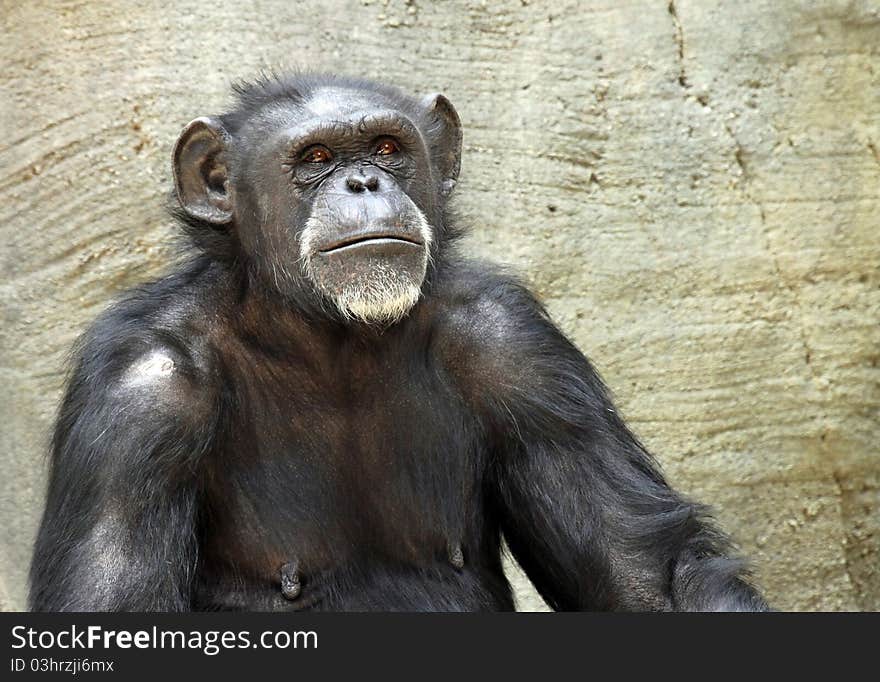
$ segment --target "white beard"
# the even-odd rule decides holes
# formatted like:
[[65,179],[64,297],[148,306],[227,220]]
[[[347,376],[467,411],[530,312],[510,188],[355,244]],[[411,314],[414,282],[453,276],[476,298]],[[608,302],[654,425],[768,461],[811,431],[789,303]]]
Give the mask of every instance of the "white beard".
[[418,301],[421,295],[421,286],[430,258],[430,247],[433,237],[432,229],[422,212],[415,208],[416,227],[424,244],[421,270],[416,276],[408,272],[403,272],[381,264],[372,267],[366,276],[340,290],[328,290],[314,274],[312,267],[312,244],[322,228],[321,219],[309,218],[300,237],[300,261],[305,274],[321,293],[330,300],[344,317],[369,323],[392,324],[404,318]]
[[[421,294],[420,283],[414,282],[408,273],[401,273],[393,269],[380,265],[372,269],[367,276],[353,285],[346,287],[340,292],[333,292],[330,296],[341,313],[346,317],[368,322],[389,324],[403,319],[417,302]],[[425,260],[427,266],[427,256]]]

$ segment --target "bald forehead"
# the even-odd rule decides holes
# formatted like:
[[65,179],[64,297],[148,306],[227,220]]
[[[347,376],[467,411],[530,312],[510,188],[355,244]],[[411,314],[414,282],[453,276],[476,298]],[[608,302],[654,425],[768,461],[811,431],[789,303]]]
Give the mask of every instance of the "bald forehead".
[[367,110],[376,106],[389,106],[390,100],[379,93],[368,92],[356,89],[332,86],[317,88],[302,103],[303,108],[309,113],[317,117],[339,116]]

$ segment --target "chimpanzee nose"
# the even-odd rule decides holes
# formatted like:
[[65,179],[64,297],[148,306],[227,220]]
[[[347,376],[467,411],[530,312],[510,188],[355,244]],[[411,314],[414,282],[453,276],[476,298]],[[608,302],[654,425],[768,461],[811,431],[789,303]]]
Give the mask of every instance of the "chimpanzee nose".
[[379,180],[377,176],[373,174],[366,175],[360,174],[353,174],[347,178],[346,183],[349,190],[355,193],[360,193],[366,190],[373,192],[377,190],[379,186]]

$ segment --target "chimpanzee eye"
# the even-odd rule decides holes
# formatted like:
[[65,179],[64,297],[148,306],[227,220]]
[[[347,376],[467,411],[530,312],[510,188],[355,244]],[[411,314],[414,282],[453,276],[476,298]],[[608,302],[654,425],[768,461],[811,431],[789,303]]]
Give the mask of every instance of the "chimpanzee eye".
[[379,155],[391,155],[400,151],[399,144],[393,138],[381,138],[377,143],[375,149],[374,154]]
[[319,164],[329,162],[333,157],[331,152],[325,147],[321,145],[313,145],[304,151],[300,158],[302,162],[309,163]]

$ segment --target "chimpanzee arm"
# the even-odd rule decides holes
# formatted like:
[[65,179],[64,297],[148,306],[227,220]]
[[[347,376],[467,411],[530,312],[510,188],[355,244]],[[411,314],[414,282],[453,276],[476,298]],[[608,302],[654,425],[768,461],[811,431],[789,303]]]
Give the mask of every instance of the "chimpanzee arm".
[[502,529],[510,548],[547,602],[557,610],[599,609],[648,610],[766,610],[762,597],[747,583],[741,562],[727,556],[727,538],[711,524],[703,508],[680,497],[668,486],[652,458],[624,424],[591,364],[559,331],[524,287],[499,279],[484,298],[477,318],[483,326],[482,339],[492,339],[493,349],[484,344],[480,368],[470,368],[485,384],[484,405],[494,439],[491,472]]
[[111,341],[88,341],[72,376],[60,410],[54,435],[47,502],[31,566],[30,608],[41,611],[150,610],[167,611],[188,609],[197,553],[195,530],[196,490],[196,464],[211,440],[206,399],[196,395],[193,364],[179,344],[142,337],[138,342],[111,346]]

